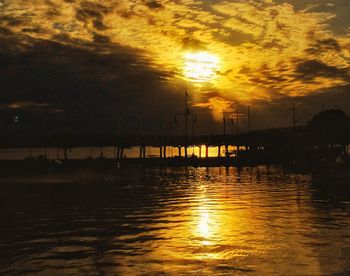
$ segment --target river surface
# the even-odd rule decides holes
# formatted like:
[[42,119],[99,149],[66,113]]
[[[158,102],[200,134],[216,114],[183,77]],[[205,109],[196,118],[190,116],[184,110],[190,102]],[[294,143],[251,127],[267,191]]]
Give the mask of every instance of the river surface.
[[5,275],[236,275],[244,274],[253,275],[350,275],[350,187],[338,186],[334,183],[314,184],[310,175],[287,172],[276,166],[261,166],[252,168],[194,168],[154,169],[130,168],[113,172],[97,172],[81,171],[64,175],[45,175],[29,177],[13,177],[0,180],[0,274]]

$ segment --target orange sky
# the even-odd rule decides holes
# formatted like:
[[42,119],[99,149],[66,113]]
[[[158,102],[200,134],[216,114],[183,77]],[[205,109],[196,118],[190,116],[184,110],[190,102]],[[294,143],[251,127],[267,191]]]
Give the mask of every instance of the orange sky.
[[247,104],[284,98],[307,96],[349,85],[350,81],[350,23],[346,11],[350,12],[350,3],[345,0],[298,0],[281,1],[275,0],[226,1],[222,0],[201,1],[197,0],[107,0],[103,1],[43,0],[28,1],[22,0],[0,0],[0,26],[16,34],[37,39],[43,39],[101,54],[114,53],[113,44],[137,53],[137,61],[131,66],[142,66],[163,72],[160,82],[169,89],[179,93],[185,86],[193,95],[192,105],[211,109],[218,112],[224,109],[233,111],[236,103]]

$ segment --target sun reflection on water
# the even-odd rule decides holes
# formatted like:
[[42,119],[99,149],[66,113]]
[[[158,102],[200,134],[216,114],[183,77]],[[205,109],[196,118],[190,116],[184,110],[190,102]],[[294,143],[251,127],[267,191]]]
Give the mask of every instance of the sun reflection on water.
[[[207,210],[203,210],[201,211],[200,212],[200,216],[198,226],[198,231],[200,235],[204,238],[208,239],[210,236],[210,229],[209,222],[210,224],[209,213],[208,214]],[[210,242],[206,240],[201,243],[209,246]]]
[[[310,176],[288,173],[275,166],[260,166],[255,168],[203,168],[134,170],[135,178],[120,171],[118,176],[108,174],[79,172],[80,182],[62,186],[67,180],[66,176],[53,179],[37,178],[34,189],[27,189],[32,182],[24,181],[15,185],[3,185],[2,201],[9,208],[3,208],[7,215],[22,220],[20,225],[14,220],[7,225],[10,234],[0,235],[0,243],[6,252],[0,273],[13,272],[17,275],[32,271],[33,262],[38,266],[38,274],[53,275],[79,274],[133,275],[137,274],[150,275],[158,274],[175,275],[193,274],[208,275],[232,275],[250,272],[254,275],[269,275],[278,273],[282,275],[330,275],[349,270],[347,249],[350,243],[347,239],[350,228],[348,196],[340,195],[335,197],[333,201],[310,182]],[[14,196],[25,204],[13,205]],[[64,195],[53,199],[52,193]],[[34,261],[28,263],[28,257]]]
[[215,210],[215,205],[213,201],[207,194],[206,188],[207,189],[206,185],[201,185],[197,188],[199,188],[198,199],[198,204],[193,211],[194,227],[192,235],[194,238],[198,251],[196,255],[196,259],[222,259],[221,253],[216,251],[216,248],[218,245],[221,228],[219,219],[220,213]]

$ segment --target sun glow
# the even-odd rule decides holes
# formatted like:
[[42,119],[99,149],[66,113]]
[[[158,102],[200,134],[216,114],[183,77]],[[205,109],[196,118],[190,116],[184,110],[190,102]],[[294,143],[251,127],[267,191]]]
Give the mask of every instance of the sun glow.
[[220,61],[218,57],[214,55],[207,52],[194,52],[190,53],[186,53],[184,56],[185,61],[184,68],[184,75],[186,79],[192,82],[198,83],[202,83],[209,82],[216,78],[219,70],[220,65]]

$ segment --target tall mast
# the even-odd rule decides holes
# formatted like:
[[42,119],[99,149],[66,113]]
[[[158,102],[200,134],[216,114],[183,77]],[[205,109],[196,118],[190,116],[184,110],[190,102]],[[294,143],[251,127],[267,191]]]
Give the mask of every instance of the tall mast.
[[293,112],[293,129],[295,132],[296,126],[296,113],[295,108],[295,104],[294,102],[292,106]]
[[193,142],[194,132],[194,116],[193,107],[191,110],[191,134],[192,140]]
[[223,129],[224,139],[225,153],[225,157],[228,157],[228,147],[226,133],[226,123],[225,112],[223,109]]
[[223,128],[224,138],[226,135],[226,122],[225,113],[223,109]]
[[252,131],[251,130],[251,114],[250,105],[248,105],[248,132]]
[[187,102],[188,95],[186,87],[185,89],[185,101],[184,105],[185,109],[185,158],[187,158],[187,154],[188,138],[188,106],[187,108],[188,100]]
[[239,118],[238,109],[236,109],[236,135],[240,134],[239,133]]

